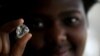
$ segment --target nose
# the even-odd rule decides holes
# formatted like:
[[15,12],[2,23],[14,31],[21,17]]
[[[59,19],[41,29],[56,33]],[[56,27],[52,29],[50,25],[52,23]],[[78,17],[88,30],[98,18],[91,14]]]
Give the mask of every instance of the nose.
[[49,34],[49,39],[53,40],[53,42],[57,45],[61,45],[65,43],[67,39],[66,32],[64,28],[61,24],[60,21],[56,21],[52,23],[54,24],[53,25],[50,29],[49,32],[50,36]]

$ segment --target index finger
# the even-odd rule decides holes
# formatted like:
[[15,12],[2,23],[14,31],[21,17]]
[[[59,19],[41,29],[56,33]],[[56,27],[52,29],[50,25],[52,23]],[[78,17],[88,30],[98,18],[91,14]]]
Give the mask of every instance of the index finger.
[[6,32],[7,33],[12,32],[15,28],[16,30],[16,27],[24,23],[24,21],[21,17],[21,19],[15,20],[11,22],[9,22],[3,26],[1,27],[0,31],[2,32]]

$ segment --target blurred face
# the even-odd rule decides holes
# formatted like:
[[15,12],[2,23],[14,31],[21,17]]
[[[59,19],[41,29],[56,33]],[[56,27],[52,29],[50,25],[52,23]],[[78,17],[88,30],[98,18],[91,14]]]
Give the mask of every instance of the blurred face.
[[83,51],[84,49],[86,37],[86,20],[83,8],[81,1],[77,0],[45,0],[44,2],[44,0],[38,3],[41,4],[36,8],[31,11],[32,15],[30,15],[30,17],[31,18],[27,19],[31,21],[28,23],[33,37],[32,38],[30,41],[31,45],[31,47],[28,47],[31,49],[30,52],[33,56],[82,56]]

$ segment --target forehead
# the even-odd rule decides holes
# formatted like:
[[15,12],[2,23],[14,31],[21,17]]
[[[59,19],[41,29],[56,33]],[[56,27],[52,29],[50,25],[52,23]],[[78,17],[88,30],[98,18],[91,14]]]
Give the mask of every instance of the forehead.
[[37,7],[33,9],[33,12],[42,13],[56,14],[62,12],[60,11],[64,12],[65,11],[76,10],[80,11],[81,8],[82,10],[81,6],[82,8],[81,4],[82,6],[81,0],[38,0],[40,1],[36,2]]
[[73,5],[77,4],[81,2],[81,0],[35,0],[33,1],[34,5],[38,6],[37,5],[41,7],[52,5],[59,5],[59,6],[63,5],[64,7],[64,5],[68,6],[69,5]]

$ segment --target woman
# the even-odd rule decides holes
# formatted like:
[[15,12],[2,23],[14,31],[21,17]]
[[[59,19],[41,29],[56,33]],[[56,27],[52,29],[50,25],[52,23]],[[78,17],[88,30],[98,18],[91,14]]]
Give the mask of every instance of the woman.
[[[5,7],[3,8],[8,10],[3,10],[1,13],[5,16],[0,16],[3,18],[9,18],[13,19],[16,18],[20,18],[22,19],[15,20],[3,25],[4,26],[0,27],[0,56],[82,56],[84,49],[86,40],[87,28],[88,24],[86,16],[86,12],[84,12],[88,9],[84,10],[83,1],[81,0],[42,0],[24,1],[20,1],[16,0],[18,1],[13,1],[9,2],[6,8]],[[24,24],[28,26],[30,30],[30,33],[26,33],[24,36],[19,39],[17,39],[14,37],[10,37],[10,39],[14,39],[13,38],[17,41],[14,42],[14,40],[12,45],[10,41],[12,40],[9,40],[9,33],[13,32],[16,28],[17,26]],[[14,6],[14,7],[12,6],[13,4]],[[90,3],[89,5],[91,5]],[[5,13],[7,14],[4,14]],[[10,13],[12,14],[9,14]]]

